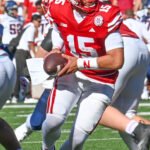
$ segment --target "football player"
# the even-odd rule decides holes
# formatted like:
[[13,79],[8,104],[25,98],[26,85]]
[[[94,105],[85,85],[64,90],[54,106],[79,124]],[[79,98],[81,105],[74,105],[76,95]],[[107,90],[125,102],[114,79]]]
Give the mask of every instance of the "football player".
[[[52,91],[49,98],[48,102],[47,115],[42,127],[43,135],[43,149],[54,149],[54,143],[60,135],[60,126],[64,123],[66,116],[70,111],[74,104],[74,100],[73,102],[63,101],[62,96],[65,95],[63,90],[66,89],[65,92],[73,92],[71,88],[70,84],[72,84],[75,91],[75,86],[79,87],[77,86],[79,77],[81,82],[84,77],[84,81],[88,84],[90,79],[93,77],[92,83],[96,80],[98,80],[107,86],[108,80],[102,81],[99,77],[103,78],[107,77],[106,72],[112,69],[109,63],[113,57],[122,62],[123,58],[118,56],[118,49],[120,53],[122,48],[120,38],[116,32],[114,34],[113,32],[119,24],[119,15],[114,14],[116,10],[110,11],[116,7],[109,5],[104,5],[96,1],[74,1],[68,2],[64,1],[50,2],[46,6],[52,19],[57,23],[55,30],[59,30],[64,41],[67,55],[63,54],[62,56],[68,60],[68,64],[58,73],[58,77],[56,81],[56,85]],[[96,118],[93,112],[89,114],[86,110],[90,104],[90,111],[91,106],[94,106],[93,110],[97,108],[88,98],[77,101],[79,106],[79,108],[77,117],[68,140],[63,145],[60,149],[82,149],[84,141],[86,140],[91,130],[90,125],[94,126],[93,122]],[[131,134],[132,132],[136,135],[142,135],[137,138],[139,145],[138,144],[139,149],[148,149],[148,141],[145,136],[149,136],[149,126],[144,133],[145,137],[143,134],[137,134],[137,131],[140,132],[143,127],[139,126],[139,123],[133,120],[129,124],[127,128],[127,132]],[[106,53],[103,55],[95,55],[95,52],[91,53],[94,47],[97,51],[98,46],[97,43],[99,35],[101,35],[101,40],[100,46],[105,40],[105,45],[106,49],[101,47],[100,51],[105,49]],[[97,78],[96,74],[93,76],[92,72],[97,70],[101,72],[103,70],[106,76],[101,76],[100,72]],[[105,30],[99,34],[100,29],[107,26],[107,32],[105,32],[107,39],[103,34]],[[91,117],[89,120],[83,117],[85,112]],[[64,10],[59,16],[57,13],[59,9]],[[72,82],[74,75],[77,80],[73,85]],[[74,19],[67,20],[66,14],[70,14],[69,18],[73,18]],[[83,86],[79,86],[83,91],[88,90]],[[96,61],[97,67],[93,66],[95,63],[93,57],[96,57]],[[103,109],[99,107],[102,111],[99,115],[101,116],[106,107]],[[102,90],[101,92],[107,97],[108,95]],[[70,79],[69,83],[63,81],[68,79]],[[117,52],[112,56],[113,53],[117,48]],[[69,94],[64,97],[69,99]],[[90,38],[94,38],[98,37],[92,41]],[[88,56],[90,56],[93,58],[88,59]],[[111,11],[111,17],[108,15]],[[109,30],[109,24],[112,27]],[[75,93],[76,96],[70,99],[77,98]],[[77,27],[80,23],[80,28]],[[116,67],[115,70],[121,67]],[[88,33],[92,31],[89,36]],[[58,45],[58,49],[61,47]],[[147,143],[144,143],[146,139]],[[112,31],[111,34],[108,32]],[[85,27],[83,26],[87,23]],[[91,29],[88,31],[89,27]],[[110,54],[108,59],[108,54]],[[107,63],[104,62],[107,60]],[[102,38],[104,41],[102,42]],[[112,52],[111,54],[108,52]]]
[[[6,12],[5,14],[1,14],[0,17],[0,25],[4,28],[0,28],[4,30],[0,32],[4,33],[2,35],[2,40],[3,48],[8,52],[9,52],[7,48],[8,45],[12,38],[16,37],[18,34],[22,29],[23,22],[23,18],[19,16],[18,15],[18,7],[16,2],[12,0],[8,0],[7,2],[6,0],[5,7],[5,12]],[[11,52],[10,55],[12,55]]]
[[[57,2],[55,1],[47,3],[49,14],[56,24],[55,31],[60,32],[65,44],[66,54],[61,55],[68,60],[67,65],[60,71],[56,80],[56,83],[49,97],[46,118],[42,126],[43,138],[43,149],[54,149],[54,142],[60,137],[60,129],[72,107],[78,102],[78,113],[70,135],[68,140],[62,145],[61,150],[74,149],[82,149],[84,143],[88,136],[96,126],[99,119],[102,115],[105,109],[110,102],[113,92],[113,88],[116,78],[117,69],[121,68],[123,64],[123,48],[121,36],[117,31],[120,25],[121,19],[120,13],[117,8],[109,5],[104,5],[98,1],[77,1],[71,0],[70,2],[66,1],[61,1]],[[58,50],[63,46],[57,45]],[[87,120],[84,115],[89,115]],[[62,11],[58,14],[58,10]]]

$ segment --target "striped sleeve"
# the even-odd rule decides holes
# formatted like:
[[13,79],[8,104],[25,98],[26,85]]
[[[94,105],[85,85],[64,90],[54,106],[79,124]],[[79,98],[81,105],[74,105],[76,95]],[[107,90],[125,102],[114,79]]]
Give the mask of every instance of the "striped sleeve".
[[108,24],[107,25],[109,34],[111,32],[117,31],[115,30],[119,29],[120,26],[123,20],[121,12],[118,10],[119,11],[114,11],[114,14],[113,12],[111,16],[110,16]]

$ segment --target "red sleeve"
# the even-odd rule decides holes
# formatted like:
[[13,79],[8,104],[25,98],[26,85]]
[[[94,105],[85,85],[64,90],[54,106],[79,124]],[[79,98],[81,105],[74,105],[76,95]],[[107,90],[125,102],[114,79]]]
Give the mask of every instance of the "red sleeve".
[[109,12],[111,14],[107,16],[110,16],[107,18],[107,22],[108,32],[115,32],[113,31],[118,30],[123,20],[122,15],[119,9],[119,8],[114,6],[113,8],[112,6],[112,10]]

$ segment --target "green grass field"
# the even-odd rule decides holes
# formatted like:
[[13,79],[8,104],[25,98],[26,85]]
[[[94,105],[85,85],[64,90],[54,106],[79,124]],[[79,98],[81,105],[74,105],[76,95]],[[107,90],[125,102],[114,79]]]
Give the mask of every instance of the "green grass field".
[[[86,150],[128,150],[128,149],[124,143],[122,141],[117,132],[117,131],[103,127],[104,126],[98,126],[96,129],[86,142],[83,149]],[[23,123],[26,119],[27,115],[31,113],[33,111],[35,104],[19,104],[15,105],[11,104],[7,104],[0,112],[0,116],[4,118],[14,129]],[[41,132],[39,131],[35,131],[21,143],[23,150],[40,150],[41,144]],[[57,141],[56,145],[56,149],[59,149],[61,144],[63,143],[68,136],[70,129],[72,125],[76,109],[73,109],[73,110],[67,120],[62,129],[62,133],[61,138]],[[140,114],[149,119],[150,119],[150,100],[140,102],[139,112]],[[0,146],[0,150],[4,150],[4,148]]]

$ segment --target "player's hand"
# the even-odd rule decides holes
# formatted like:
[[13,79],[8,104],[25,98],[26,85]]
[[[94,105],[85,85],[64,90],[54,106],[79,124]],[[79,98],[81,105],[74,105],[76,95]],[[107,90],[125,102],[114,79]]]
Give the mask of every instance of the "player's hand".
[[76,72],[78,70],[77,65],[77,58],[75,57],[69,56],[65,54],[62,54],[63,57],[68,60],[67,64],[65,66],[58,74],[59,77],[64,75]]
[[61,53],[60,49],[56,48],[55,49],[51,49],[53,50],[49,52],[51,53]]
[[55,48],[57,49],[53,49],[43,58],[46,58],[49,54],[54,53],[61,53],[60,49]]

